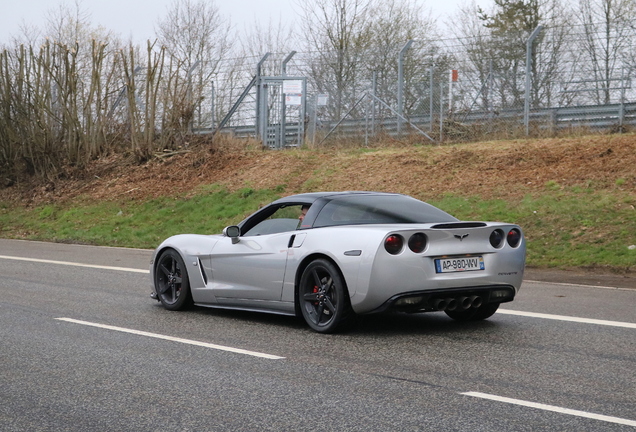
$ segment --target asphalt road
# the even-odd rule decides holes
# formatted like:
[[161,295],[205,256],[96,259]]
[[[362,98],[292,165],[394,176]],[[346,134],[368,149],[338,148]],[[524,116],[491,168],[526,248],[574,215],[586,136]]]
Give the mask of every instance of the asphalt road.
[[456,323],[442,314],[382,315],[362,317],[352,332],[336,335],[320,335],[309,330],[302,322],[292,317],[199,308],[186,312],[168,312],[149,298],[148,251],[4,240],[0,240],[0,431],[540,431],[636,431],[636,290],[525,281],[519,296],[484,323]]

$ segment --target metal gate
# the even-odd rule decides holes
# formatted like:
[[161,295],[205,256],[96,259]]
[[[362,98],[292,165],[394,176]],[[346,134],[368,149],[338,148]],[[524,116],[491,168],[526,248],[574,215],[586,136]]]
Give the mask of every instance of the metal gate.
[[280,149],[290,147],[299,147],[303,144],[305,132],[306,106],[306,77],[282,77],[260,76],[256,84],[257,88],[256,115],[256,127],[258,136],[262,139],[263,145],[267,147]]

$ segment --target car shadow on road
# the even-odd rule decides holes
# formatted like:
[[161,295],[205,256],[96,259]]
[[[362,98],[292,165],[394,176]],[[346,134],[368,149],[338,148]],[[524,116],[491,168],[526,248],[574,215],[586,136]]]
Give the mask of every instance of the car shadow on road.
[[392,334],[409,335],[427,335],[461,333],[496,329],[501,325],[494,317],[488,320],[469,322],[460,322],[453,320],[442,313],[419,313],[415,314],[395,313],[388,312],[383,314],[358,316],[355,326],[347,333],[351,335],[377,335],[384,334],[388,335]]
[[218,308],[193,306],[188,312],[197,314],[201,316],[207,315],[231,320],[242,321],[249,323],[276,326],[281,326],[301,329],[307,327],[302,319],[292,316],[261,312]]
[[[443,313],[422,313],[412,314],[389,312],[378,314],[357,316],[352,325],[336,333],[352,336],[401,334],[399,335],[427,335],[461,333],[498,329],[502,324],[496,320],[496,315],[487,320],[470,322],[459,322],[451,319]],[[203,315],[212,315],[220,318],[243,322],[248,325],[253,325],[279,327],[314,333],[301,318],[290,316],[258,312],[200,307],[194,307],[191,311]]]
[[[396,312],[385,312],[385,313],[357,316],[351,326],[334,333],[338,335],[358,336],[403,335],[420,335],[467,334],[501,329],[504,324],[498,320],[497,314],[487,320],[470,322],[459,322],[452,319],[442,312],[408,314]],[[181,316],[182,319],[189,315],[194,319],[221,319],[228,322],[251,327],[257,326],[261,330],[268,326],[272,329],[281,328],[316,334],[301,318],[292,316],[250,311],[216,308],[193,306],[185,312],[186,316]],[[156,308],[164,310],[158,303]]]

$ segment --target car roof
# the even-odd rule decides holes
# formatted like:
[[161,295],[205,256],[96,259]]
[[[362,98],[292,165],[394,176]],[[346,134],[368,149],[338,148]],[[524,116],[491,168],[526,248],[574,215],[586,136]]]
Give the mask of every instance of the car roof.
[[305,203],[310,204],[321,198],[326,198],[333,199],[357,195],[398,195],[400,194],[382,192],[362,191],[341,191],[339,192],[318,192],[298,194],[285,197],[275,201],[271,204],[280,204],[292,202],[299,203]]

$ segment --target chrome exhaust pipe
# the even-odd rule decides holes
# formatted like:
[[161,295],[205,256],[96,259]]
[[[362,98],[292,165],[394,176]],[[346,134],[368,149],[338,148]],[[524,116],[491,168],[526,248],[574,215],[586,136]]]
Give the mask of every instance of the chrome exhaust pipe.
[[447,301],[445,299],[441,299],[437,298],[439,299],[434,299],[432,304],[435,309],[439,311],[445,311],[448,305]]
[[479,296],[472,296],[470,297],[471,303],[471,307],[477,309],[475,308],[479,308],[483,303],[483,299]]
[[458,308],[458,301],[453,298],[448,298],[444,300],[447,302],[446,310],[452,311]]
[[470,308],[471,308],[473,301],[472,302],[472,297],[459,297],[458,300],[458,308],[462,310],[466,310]]

